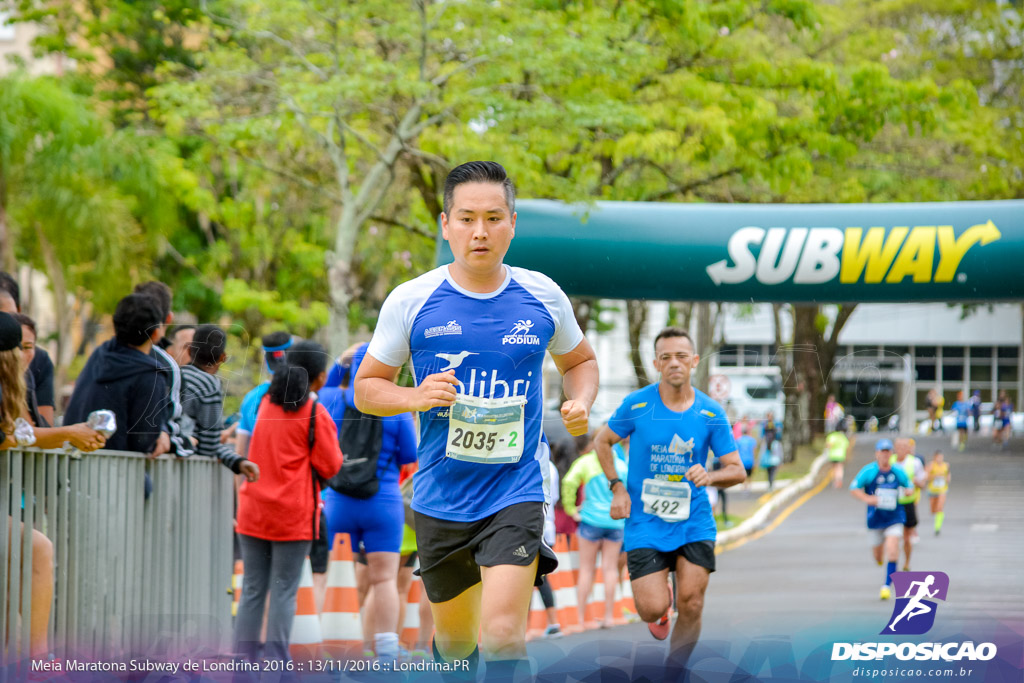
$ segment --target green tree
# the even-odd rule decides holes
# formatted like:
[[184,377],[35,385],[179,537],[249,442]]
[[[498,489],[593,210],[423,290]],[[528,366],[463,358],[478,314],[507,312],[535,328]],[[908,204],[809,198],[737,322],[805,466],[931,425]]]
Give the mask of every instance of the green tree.
[[[499,60],[507,48],[501,41],[481,41],[478,36],[504,30],[515,16],[510,9],[478,1],[461,4],[367,2],[351,4],[276,0],[259,4],[225,1],[214,11],[203,5],[217,23],[226,27],[227,39],[202,57],[201,69],[177,73],[182,79],[155,89],[161,119],[171,128],[189,126],[253,164],[266,157],[281,161],[273,170],[287,180],[333,202],[327,257],[331,307],[330,342],[336,350],[346,346],[352,304],[359,288],[355,267],[360,232],[372,223],[397,227],[409,225],[410,203],[395,188],[408,187],[402,159],[428,156],[419,146],[421,135],[444,120],[473,114],[480,89],[495,89],[501,73],[476,67]],[[287,149],[302,149],[301,155],[286,155]],[[461,34],[451,28],[457,23],[465,27]]]
[[53,292],[59,326],[57,364],[60,373],[71,360],[71,324],[87,301],[100,310],[109,310],[134,282],[150,275],[152,254],[160,236],[175,226],[178,194],[193,180],[162,141],[137,137],[129,131],[116,132],[91,109],[89,102],[56,79],[15,74],[0,80],[0,216],[3,220],[4,260],[9,265],[16,254],[47,274]]

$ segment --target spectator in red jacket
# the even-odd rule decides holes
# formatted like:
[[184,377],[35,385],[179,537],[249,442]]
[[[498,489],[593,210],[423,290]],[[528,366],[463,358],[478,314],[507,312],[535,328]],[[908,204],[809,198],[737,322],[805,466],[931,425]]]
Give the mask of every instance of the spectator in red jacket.
[[328,412],[311,394],[322,387],[326,379],[327,353],[318,343],[306,341],[292,345],[287,354],[287,367],[275,373],[267,394],[262,400],[249,448],[249,459],[260,467],[259,481],[243,483],[239,491],[237,527],[245,570],[245,579],[236,622],[236,651],[250,659],[257,658],[264,602],[269,591],[270,601],[263,658],[289,661],[289,640],[303,563],[319,531],[320,489],[317,477],[330,478],[339,471],[342,461],[335,425]]

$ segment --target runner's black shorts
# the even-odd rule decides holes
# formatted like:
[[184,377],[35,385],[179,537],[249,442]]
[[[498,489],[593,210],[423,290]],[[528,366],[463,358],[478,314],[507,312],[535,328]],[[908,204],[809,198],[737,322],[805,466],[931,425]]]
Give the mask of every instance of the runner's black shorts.
[[627,551],[627,563],[630,579],[632,580],[667,569],[675,572],[677,565],[677,557],[681,556],[691,563],[704,568],[710,573],[716,571],[715,542],[706,540],[688,543],[672,551],[661,551],[650,548],[643,548]]
[[430,601],[434,603],[446,602],[458,596],[481,581],[480,568],[501,565],[529,566],[540,553],[535,585],[540,585],[543,576],[554,571],[558,564],[555,553],[542,542],[544,519],[543,502],[525,502],[509,506],[486,518],[473,522],[457,522],[439,519],[414,511],[417,543],[421,567],[417,572],[422,578],[424,588]]
[[915,528],[918,524],[918,520],[916,512],[916,502],[910,502],[912,503],[900,504],[905,513],[906,519],[904,526],[906,528]]

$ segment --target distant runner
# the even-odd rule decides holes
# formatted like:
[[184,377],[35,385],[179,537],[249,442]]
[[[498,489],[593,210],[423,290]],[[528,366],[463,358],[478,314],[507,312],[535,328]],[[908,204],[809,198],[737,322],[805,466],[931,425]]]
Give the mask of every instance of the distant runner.
[[894,444],[888,439],[881,439],[876,444],[875,451],[876,461],[865,465],[856,476],[850,487],[851,495],[867,504],[867,524],[873,545],[872,551],[875,561],[881,566],[884,558],[887,563],[884,583],[880,591],[880,599],[886,600],[892,597],[891,587],[892,581],[891,575],[896,571],[899,555],[899,540],[904,531],[905,511],[898,503],[899,487],[908,487],[912,484],[903,469],[889,464]]
[[957,399],[954,403],[951,408],[955,415],[957,432],[956,443],[958,450],[962,452],[966,449],[968,434],[968,424],[971,413],[971,403],[964,398],[964,392],[960,390],[957,394]]
[[824,450],[827,455],[831,465],[833,484],[833,489],[841,489],[844,476],[844,464],[852,447],[852,442],[843,431],[834,431],[826,436]]
[[951,478],[950,471],[948,463],[944,462],[944,457],[942,451],[936,451],[926,470],[927,480],[927,489],[931,509],[934,519],[934,532],[937,537],[940,533],[944,520],[944,505]]

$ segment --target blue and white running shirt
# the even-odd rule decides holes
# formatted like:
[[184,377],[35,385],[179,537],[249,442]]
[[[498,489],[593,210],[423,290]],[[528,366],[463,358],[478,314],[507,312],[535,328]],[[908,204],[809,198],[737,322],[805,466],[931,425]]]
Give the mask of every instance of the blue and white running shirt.
[[906,520],[905,512],[898,502],[900,487],[910,488],[912,484],[902,467],[890,467],[889,471],[883,473],[876,461],[867,464],[860,470],[850,486],[850,490],[863,489],[866,494],[877,496],[878,506],[867,505],[867,525],[869,529],[883,529],[895,524],[904,524]]
[[506,279],[496,291],[484,294],[467,291],[456,284],[444,265],[395,288],[385,301],[367,353],[386,365],[398,367],[411,357],[413,377],[417,385],[428,375],[454,369],[458,396],[457,404],[420,413],[419,469],[415,476],[412,508],[425,515],[452,521],[469,522],[483,519],[511,505],[523,502],[543,502],[549,452],[542,431],[543,389],[542,366],[546,350],[557,356],[570,352],[584,340],[568,298],[550,278],[533,271],[506,266]]
[[622,438],[630,437],[627,488],[631,501],[631,510],[625,526],[624,550],[650,548],[665,552],[673,551],[691,542],[716,540],[716,526],[705,487],[696,487],[683,476],[692,465],[699,464],[710,470],[707,456],[710,449],[718,457],[735,452],[737,448],[724,410],[705,394],[694,388],[694,404],[682,413],[668,408],[661,399],[657,384],[652,384],[628,395],[608,422],[609,428]]

